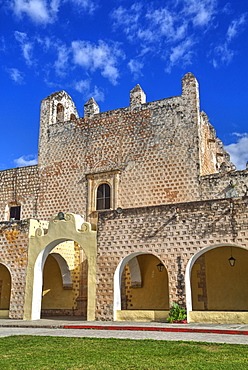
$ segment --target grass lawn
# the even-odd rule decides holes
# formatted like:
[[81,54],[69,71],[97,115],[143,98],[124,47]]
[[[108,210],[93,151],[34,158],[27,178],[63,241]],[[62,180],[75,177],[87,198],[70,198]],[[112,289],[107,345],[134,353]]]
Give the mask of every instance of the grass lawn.
[[0,369],[98,369],[115,369],[119,370],[123,369],[127,370],[136,369],[148,370],[159,369],[188,369],[192,370],[197,369],[220,369],[237,370],[248,369],[248,346],[244,345],[215,344],[191,342],[180,342],[145,340],[103,339],[91,338],[81,338],[25,336],[12,336],[10,337],[0,338]]

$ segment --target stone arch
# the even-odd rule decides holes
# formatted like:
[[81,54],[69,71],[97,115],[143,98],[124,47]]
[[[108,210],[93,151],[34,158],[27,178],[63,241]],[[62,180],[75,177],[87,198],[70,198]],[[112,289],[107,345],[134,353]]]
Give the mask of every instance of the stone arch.
[[72,284],[72,280],[70,270],[67,261],[58,253],[50,253],[51,256],[54,257],[57,262],[60,269],[62,280],[63,286],[66,287],[70,287]]
[[[213,252],[218,250],[219,254],[221,252],[220,248],[226,249],[228,247],[228,253],[224,260],[228,268],[233,269],[228,263],[228,256],[231,256],[231,251],[235,256],[235,249],[236,251],[240,250],[248,252],[247,248],[234,244],[226,243],[210,246],[203,249],[198,252],[193,256],[192,256],[187,265],[185,275],[186,298],[187,316],[189,322],[191,317],[190,313],[194,311],[193,305],[193,301],[192,278],[192,270],[195,264],[199,258],[205,256],[209,252]],[[227,309],[222,309],[222,311],[236,311],[231,309],[226,305]],[[206,311],[215,311],[215,309],[206,309]],[[216,311],[221,311],[220,309],[216,309]],[[237,262],[235,267],[237,269]],[[230,247],[230,253],[229,251]],[[231,270],[229,271],[235,271]],[[205,309],[202,310],[205,311]]]
[[84,251],[88,260],[88,291],[87,316],[87,320],[91,321],[95,319],[96,276],[96,234],[95,227],[83,220],[81,216],[69,213],[64,215],[60,212],[60,216],[53,216],[46,227],[41,227],[38,221],[34,226],[33,235],[29,238],[28,257],[28,261],[25,296],[24,311],[24,319],[29,320],[40,319],[42,284],[42,275],[45,261],[49,253],[59,244],[66,241],[75,241]]
[[9,312],[11,297],[11,287],[12,281],[11,272],[8,266],[2,262],[0,264],[0,318],[8,318],[9,316]]
[[[151,296],[160,291],[160,284],[156,286],[159,288],[151,290],[151,281],[146,272],[152,267],[151,278],[157,279],[156,274],[160,274],[157,268],[157,264],[161,262],[159,258],[153,254],[148,252],[136,252],[125,257],[119,264],[116,269],[114,276],[114,321],[120,318],[120,311],[125,312],[124,317],[130,316],[130,312],[139,311],[141,316],[145,316],[140,311],[147,312],[148,320],[157,314],[153,314],[156,310],[158,313],[157,318],[160,319],[158,315],[161,315],[161,312],[169,309],[168,273],[164,265],[163,275],[158,280],[158,282],[162,278],[162,285],[161,286],[165,284],[165,289],[162,289],[163,293],[162,296],[157,296],[153,303]],[[128,265],[128,276],[131,293],[132,300],[130,307],[123,307],[123,301],[122,291],[123,287],[123,275],[124,269],[127,269],[127,263]],[[145,294],[136,288],[144,289]],[[161,302],[156,303],[156,298]],[[145,299],[141,299],[142,295]]]

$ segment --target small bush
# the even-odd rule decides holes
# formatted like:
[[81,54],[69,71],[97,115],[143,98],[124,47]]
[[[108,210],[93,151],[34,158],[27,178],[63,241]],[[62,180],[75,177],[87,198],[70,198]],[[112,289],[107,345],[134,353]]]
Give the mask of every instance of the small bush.
[[186,314],[186,310],[184,308],[180,307],[178,303],[173,302],[172,308],[170,308],[169,316],[168,321],[168,322],[172,323],[174,321],[181,321],[185,319],[186,319],[187,315]]

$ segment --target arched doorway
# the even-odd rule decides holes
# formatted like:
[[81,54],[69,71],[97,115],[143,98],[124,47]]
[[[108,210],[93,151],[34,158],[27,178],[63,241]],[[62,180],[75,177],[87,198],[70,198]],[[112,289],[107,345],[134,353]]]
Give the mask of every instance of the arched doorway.
[[11,276],[9,270],[4,264],[0,263],[0,318],[8,318],[9,316],[10,297],[11,293]]
[[61,255],[57,253],[53,253],[48,255],[44,265],[43,274],[42,298],[41,311],[41,317],[52,316],[56,316],[73,315],[74,294],[72,280],[70,284],[65,281],[68,280],[68,274],[70,278],[70,271],[65,259]]
[[[220,320],[223,315],[223,320],[227,320],[230,312],[240,312],[240,315],[247,316],[248,306],[248,276],[247,272],[248,262],[248,250],[244,248],[233,245],[218,245],[203,250],[196,254],[189,262],[186,272],[186,287],[187,301],[188,317],[193,319],[207,314],[209,320],[215,316],[216,320]],[[231,255],[235,258],[235,265],[231,266],[229,262]]]
[[115,320],[129,319],[130,320],[144,320],[146,316],[149,321],[155,320],[162,321],[167,317],[169,306],[168,277],[167,271],[164,265],[156,266],[162,262],[155,256],[149,253],[134,253],[124,259],[118,266],[115,275],[114,290],[114,316]]
[[[80,316],[80,319],[86,320],[87,316],[87,285],[88,263],[86,256],[82,249],[75,243],[71,242],[67,242],[66,245],[60,244],[49,254],[45,262],[43,272],[42,302],[41,307],[41,317],[56,316]],[[57,249],[61,253],[55,253],[54,253]],[[64,257],[60,254],[63,253]]]
[[[87,287],[88,291],[87,310],[87,320],[95,320],[96,279],[96,231],[94,225],[84,222],[81,216],[72,214],[63,215],[59,214],[52,217],[47,228],[42,228],[39,223],[34,236],[29,239],[28,262],[26,285],[24,311],[24,319],[29,320],[39,319],[41,311],[43,272],[46,260],[51,252],[62,243],[70,243],[71,240],[73,246],[78,248],[79,251],[83,250],[87,259]],[[48,263],[55,264],[54,260],[52,261],[49,256]],[[55,258],[58,264],[58,258]],[[77,271],[78,276],[81,274]],[[59,272],[56,273],[58,278]],[[79,287],[77,287],[79,292]]]

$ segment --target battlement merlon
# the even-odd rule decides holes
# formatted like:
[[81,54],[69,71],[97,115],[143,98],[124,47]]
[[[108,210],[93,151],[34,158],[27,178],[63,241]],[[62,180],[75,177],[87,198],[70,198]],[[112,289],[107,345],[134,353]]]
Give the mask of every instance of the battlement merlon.
[[92,96],[84,105],[84,117],[93,118],[96,113],[97,115],[100,111],[99,105],[98,105],[93,97]]
[[196,114],[199,115],[200,109],[199,89],[199,85],[197,80],[193,74],[189,72],[182,79],[182,97],[184,98],[186,106],[187,105],[189,104],[194,107],[196,111]]

